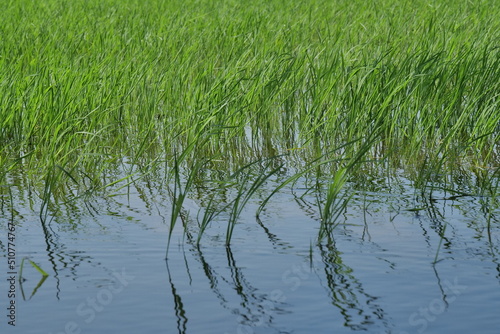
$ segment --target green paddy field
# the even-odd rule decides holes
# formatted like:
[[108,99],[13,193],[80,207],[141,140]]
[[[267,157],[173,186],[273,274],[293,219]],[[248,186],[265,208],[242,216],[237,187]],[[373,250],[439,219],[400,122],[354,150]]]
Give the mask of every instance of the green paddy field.
[[[461,235],[463,243],[485,241],[475,260],[491,256],[495,269],[485,276],[499,278],[500,170],[500,4],[494,0],[464,1],[438,0],[352,0],[256,1],[160,0],[17,0],[0,2],[0,228],[7,231],[7,221],[16,223],[26,246],[32,243],[28,231],[38,229],[47,246],[27,247],[25,255],[41,266],[50,276],[67,267],[57,261],[61,240],[87,240],[88,224],[96,223],[99,231],[118,231],[131,222],[157,218],[160,238],[152,254],[168,262],[182,245],[199,251],[204,247],[229,259],[238,248],[250,250],[255,227],[265,233],[276,251],[277,239],[303,232],[304,239],[292,237],[291,245],[312,262],[317,253],[326,272],[336,266],[351,272],[332,250],[338,238],[357,235],[349,228],[377,229],[377,222],[370,223],[371,208],[391,222],[395,213],[427,221],[423,240],[417,242],[424,247],[426,269],[457,255],[453,251],[453,236]],[[270,333],[281,306],[262,313],[263,326],[252,323],[252,311],[233,327],[243,333]],[[364,293],[352,303],[338,303],[338,284],[327,279],[332,302],[342,315],[374,301]],[[202,326],[190,328],[180,308],[178,291],[173,293],[177,332],[203,333]],[[369,321],[351,327],[352,318],[345,318],[340,331],[374,330]],[[394,334],[405,315],[393,323],[385,318],[377,331]],[[243,309],[261,310],[263,299],[242,300]],[[408,328],[424,332],[436,322],[427,320],[425,328],[414,316]],[[498,324],[492,318],[473,330],[486,333]],[[117,247],[128,242],[115,240],[116,246],[79,244],[78,249]],[[273,223],[290,219],[302,214],[309,223]],[[452,225],[463,218],[470,222],[465,232]],[[293,322],[290,329],[278,333],[302,333],[300,325]],[[449,322],[457,325],[468,311],[464,310]],[[61,330],[67,320],[63,317],[51,331]],[[137,231],[146,241],[149,226]],[[492,311],[499,303],[484,299]],[[344,286],[348,291],[359,281],[348,275],[355,283]],[[406,241],[396,247],[405,253]],[[387,296],[389,290],[382,289],[377,296]],[[280,281],[280,274],[266,282]],[[435,331],[447,332],[446,324]],[[225,298],[214,304],[225,306]],[[150,327],[151,333],[163,327]],[[240,268],[230,261],[229,268]],[[234,272],[227,277],[240,277]]]

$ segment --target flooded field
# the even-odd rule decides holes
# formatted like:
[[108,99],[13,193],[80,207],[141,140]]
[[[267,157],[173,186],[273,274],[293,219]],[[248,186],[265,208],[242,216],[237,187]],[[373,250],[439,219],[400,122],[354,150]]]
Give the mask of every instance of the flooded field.
[[498,333],[500,308],[500,198],[500,7],[495,0],[459,2],[450,0],[380,1],[307,0],[289,3],[278,0],[196,0],[174,1],[152,0],[18,0],[5,2],[0,13],[0,250],[0,333],[38,334],[165,333],[391,333]]
[[[1,220],[16,221],[17,259],[30,258],[50,275],[45,279],[30,265],[25,264],[18,290],[16,333],[102,333],[107,331],[158,333],[345,333],[358,332],[381,333],[464,333],[469,332],[496,333],[499,325],[500,296],[499,227],[497,218],[500,211],[496,199],[476,194],[457,197],[441,191],[434,192],[432,200],[424,201],[409,180],[400,175],[385,179],[375,179],[364,190],[346,187],[352,195],[326,241],[318,243],[319,211],[313,195],[307,194],[301,186],[302,181],[272,198],[265,210],[256,218],[259,200],[250,200],[235,226],[231,246],[225,246],[226,217],[211,222],[200,244],[196,244],[197,216],[201,199],[187,199],[183,213],[186,230],[179,224],[172,233],[169,251],[166,257],[171,207],[166,192],[139,181],[121,194],[77,204],[78,210],[69,210],[43,221],[26,208],[41,205],[26,192],[12,187],[14,203],[9,204],[10,199],[2,196]],[[1,280],[1,292],[7,291],[6,280]],[[4,236],[0,245],[4,251],[8,244]]]

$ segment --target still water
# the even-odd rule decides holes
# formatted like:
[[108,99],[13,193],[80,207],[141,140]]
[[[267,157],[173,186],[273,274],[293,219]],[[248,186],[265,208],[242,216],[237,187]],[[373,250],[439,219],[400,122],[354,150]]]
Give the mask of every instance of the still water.
[[[257,220],[255,216],[258,200],[248,204],[235,227],[231,247],[224,246],[226,226],[223,217],[210,223],[198,248],[192,233],[184,233],[180,222],[174,230],[169,251],[166,255],[171,203],[161,192],[147,192],[147,185],[139,183],[125,193],[95,199],[62,209],[57,216],[42,222],[37,212],[41,204],[25,190],[12,187],[14,206],[3,205],[0,212],[0,246],[2,250],[0,291],[1,313],[0,332],[29,334],[98,333],[353,333],[500,333],[500,225],[496,218],[500,212],[497,207],[484,211],[485,198],[478,196],[451,197],[437,192],[433,201],[416,203],[416,192],[403,176],[398,181],[376,191],[356,191],[340,217],[331,242],[316,243],[320,222],[314,201],[296,191],[284,191],[276,195]],[[8,223],[12,219],[15,224],[15,253],[18,278],[21,259],[29,258],[50,275],[45,279],[28,261],[23,264],[22,283],[15,284],[15,327],[8,324],[9,288],[7,260],[8,248]],[[185,204],[184,221],[194,224],[199,202],[190,198]]]

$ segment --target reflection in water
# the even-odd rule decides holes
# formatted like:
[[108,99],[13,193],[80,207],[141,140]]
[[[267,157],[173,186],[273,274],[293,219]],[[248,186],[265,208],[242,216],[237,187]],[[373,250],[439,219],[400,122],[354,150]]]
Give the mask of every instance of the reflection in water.
[[[52,268],[54,273],[54,277],[56,281],[56,298],[59,299],[60,291],[60,283],[59,274],[58,270],[56,256],[60,262],[64,260],[63,252],[61,252],[61,246],[54,240],[57,239],[56,234],[47,223],[47,219],[41,219],[41,224],[44,235],[44,239],[46,244],[46,249],[49,260],[52,265]],[[67,266],[65,262],[63,262],[63,266]]]
[[24,284],[23,280],[20,280],[19,283],[20,288],[22,296],[24,301],[29,300],[35,295],[38,290],[43,284],[48,277],[49,276],[42,276],[40,280],[36,286],[33,289],[29,297],[27,299],[24,290]]
[[168,261],[166,261],[166,265],[169,278],[169,281],[173,298],[174,303],[174,307],[178,332],[180,334],[186,333],[188,320],[186,316],[186,312],[185,312],[183,303],[180,295],[178,294],[174,284],[172,278],[168,264]]
[[274,303],[265,295],[259,295],[258,290],[246,279],[242,269],[237,265],[230,247],[227,247],[226,250],[228,263],[231,273],[231,281],[229,281],[225,278],[223,278],[226,282],[232,286],[240,298],[240,308],[233,309],[233,313],[240,315],[240,323],[243,325],[253,326],[260,324],[261,326],[272,327],[273,318],[272,311],[274,310],[267,310],[265,305],[273,305]]
[[273,246],[275,248],[279,248],[284,249],[291,246],[289,244],[279,239],[277,235],[272,233],[269,229],[269,228],[265,226],[259,216],[256,216],[256,221],[258,224],[263,230],[267,237],[269,241]]
[[[238,265],[235,257],[230,247],[226,248],[227,267],[228,273],[216,270],[214,266],[209,263],[200,247],[195,245],[192,239],[188,237],[189,252],[200,265],[211,291],[218,300],[220,305],[236,316],[240,332],[253,332],[253,328],[265,328],[270,329],[277,333],[293,333],[294,329],[287,329],[277,326],[279,316],[290,314],[286,309],[284,301],[270,293],[263,293],[261,289],[257,288],[258,282],[252,282],[246,277],[244,268]],[[333,243],[327,246],[318,245],[322,260],[313,262],[310,270],[319,273],[323,272],[326,279],[325,287],[333,305],[338,309],[339,314],[344,320],[344,326],[353,330],[368,330],[374,326],[381,327],[388,330],[391,325],[382,307],[376,303],[377,298],[366,292],[361,282],[353,274],[353,269],[342,262],[341,254]],[[167,268],[174,306],[174,311],[177,321],[177,328],[179,333],[189,332],[187,327],[188,321],[187,313],[180,294],[175,286],[174,280],[167,260]],[[269,238],[274,247],[277,239]],[[186,270],[190,276],[191,274],[186,260]],[[182,249],[182,255],[186,256],[186,251]],[[192,281],[188,284],[192,287]],[[322,278],[318,275],[320,282]]]
[[41,225],[44,236],[44,240],[46,245],[46,249],[48,259],[52,266],[53,276],[56,282],[56,298],[60,300],[60,295],[61,291],[60,286],[61,281],[60,274],[60,270],[69,271],[72,278],[76,280],[79,276],[77,270],[83,262],[87,262],[91,263],[92,258],[88,256],[82,251],[76,251],[69,249],[54,230],[49,222],[53,221],[51,218],[49,221],[41,219]]
[[438,286],[441,293],[441,299],[442,299],[446,309],[449,307],[448,298],[449,297],[446,292],[443,286],[443,284],[436,267],[436,263],[433,264],[433,269],[436,277]]
[[326,278],[326,288],[333,304],[340,312],[344,319],[344,326],[356,330],[368,330],[380,320],[385,328],[389,327],[389,323],[386,319],[385,313],[381,306],[376,304],[377,297],[372,296],[365,291],[362,284],[353,274],[353,269],[343,263],[340,251],[336,249],[335,242],[325,245],[319,245],[320,253],[324,266],[323,270]]
[[[236,260],[230,247],[226,247],[226,256],[228,273],[219,272],[215,267],[208,262],[201,248],[194,243],[193,239],[187,238],[190,246],[189,252],[193,255],[194,260],[198,262],[207,281],[211,291],[218,300],[220,305],[236,317],[239,324],[247,328],[258,327],[270,328],[280,333],[287,333],[289,332],[275,327],[274,320],[275,315],[286,313],[284,309],[279,305],[283,304],[276,300],[269,294],[263,293],[250,281],[246,278],[245,273],[242,267],[238,265]],[[169,268],[169,259],[167,259],[167,270],[169,277],[174,304],[174,312],[177,319],[177,328],[179,333],[186,333],[188,320],[182,299],[176,288],[172,274]],[[186,271],[190,270],[186,261]],[[181,250],[184,255],[186,255],[185,250]],[[190,287],[193,282],[189,282]]]
[[[42,276],[36,285],[32,285],[33,277],[38,280],[38,276],[24,277],[20,275],[19,286],[22,298],[26,301],[31,300],[39,290],[48,289],[47,284],[54,284],[55,290],[54,296],[59,301],[63,300],[61,285],[68,279],[77,281],[88,274],[82,268],[84,264],[88,264],[95,268],[99,268],[107,272],[112,276],[113,271],[102,266],[100,260],[86,254],[86,252],[71,244],[76,235],[82,237],[81,231],[84,227],[81,223],[89,218],[82,212],[81,208],[87,208],[90,214],[95,220],[103,232],[106,228],[98,222],[103,216],[89,201],[76,201],[72,203],[60,204],[57,209],[50,210],[41,205],[41,213],[38,218],[28,214],[29,218],[25,217],[26,213],[26,208],[22,206],[29,202],[31,207],[36,207],[40,201],[28,191],[22,191],[21,187],[12,187],[19,191],[13,196],[0,196],[0,219],[11,216],[17,227],[16,233],[18,238],[29,244],[35,241],[41,243],[42,248],[33,250],[26,255],[45,254],[49,265],[40,265],[43,269],[48,271],[49,276]],[[25,252],[24,244],[18,244],[19,253]],[[16,206],[21,206],[22,213],[16,210]],[[0,240],[0,250],[5,246]],[[73,290],[65,293],[74,294]],[[12,193],[9,187],[7,192]],[[34,275],[39,275],[35,270]],[[105,199],[100,203],[106,203]],[[24,234],[29,229],[29,233]]]
[[[393,323],[382,300],[384,295],[371,293],[366,290],[366,284],[354,274],[354,268],[345,263],[338,245],[335,241],[336,236],[349,236],[352,244],[358,225],[360,229],[359,247],[369,246],[377,248],[380,254],[385,248],[373,241],[368,227],[378,235],[376,226],[372,226],[370,211],[378,212],[387,209],[387,203],[395,210],[386,219],[398,230],[394,223],[395,218],[412,221],[412,225],[421,231],[418,238],[419,248],[429,251],[432,257],[436,254],[440,260],[455,260],[448,254],[453,254],[458,245],[462,244],[463,226],[456,226],[450,218],[450,205],[461,199],[465,202],[468,198],[437,194],[433,197],[416,195],[412,190],[403,186],[401,182],[393,193],[383,194],[376,192],[357,192],[358,201],[353,200],[352,207],[358,205],[362,223],[341,226],[332,230],[326,243],[317,244],[320,261],[311,261],[311,269],[316,273],[321,285],[326,291],[335,316],[343,319],[343,328],[354,331],[373,331],[375,328],[381,332],[391,333],[398,324]],[[188,228],[185,239],[190,247],[188,252],[199,264],[211,292],[217,299],[221,306],[235,316],[242,332],[258,332],[264,328],[277,333],[292,333],[295,328],[282,328],[276,324],[282,324],[287,315],[299,314],[295,310],[299,305],[281,303],[258,287],[260,282],[250,280],[244,266],[238,265],[238,259],[229,247],[226,250],[227,272],[220,268],[220,262],[213,262],[204,255],[201,247],[197,246],[192,236],[197,233],[190,233]],[[491,224],[481,227],[473,220],[467,227],[476,230],[484,241],[481,245],[487,247],[478,251],[484,256],[489,256],[495,265],[500,276],[498,261],[498,241],[490,230]],[[319,221],[318,201],[308,200],[316,195],[309,188],[298,186],[292,192],[295,202],[304,215],[315,221]],[[181,302],[181,294],[174,286],[175,281],[166,263],[171,286],[179,333],[189,332],[187,327],[188,319],[185,307],[191,306]],[[450,302],[457,296],[451,295],[448,287],[449,279],[441,279],[437,264],[433,265],[430,257],[426,269],[433,270],[436,283],[444,308],[448,310]],[[256,222],[264,232],[267,240],[273,247],[282,250],[289,249],[292,254],[294,246],[285,241],[286,236],[276,234],[257,217]],[[472,207],[466,212],[461,212],[459,216],[468,218],[477,207],[477,203],[461,204],[458,208]],[[392,272],[396,272],[398,263],[382,256],[376,256],[380,261],[387,263]],[[483,215],[478,221],[491,221],[498,225],[490,209],[483,211]],[[346,208],[342,216],[342,220],[351,222],[353,213]],[[190,226],[186,213],[182,218],[185,226]],[[188,261],[184,260],[189,275]],[[440,250],[437,246],[441,239],[442,245]],[[484,217],[485,212],[489,212],[490,216]]]
[[[326,315],[325,322],[339,320],[346,331],[391,332],[396,325],[390,319],[396,316],[393,305],[383,304],[393,292],[389,289],[372,290],[367,273],[372,274],[365,268],[359,271],[359,263],[348,263],[345,240],[361,250],[363,256],[368,253],[366,249],[375,249],[375,258],[388,265],[389,273],[378,276],[397,282],[406,269],[401,265],[408,253],[405,249],[399,249],[384,253],[386,246],[391,247],[394,240],[382,235],[390,224],[403,241],[409,233],[414,240],[410,247],[422,251],[412,269],[435,272],[423,284],[436,286],[437,298],[441,300],[447,311],[453,311],[451,306],[453,297],[447,288],[450,272],[443,269],[444,264],[462,265],[460,260],[480,262],[481,267],[493,263],[494,283],[500,280],[498,204],[494,196],[470,197],[454,197],[437,193],[434,197],[414,195],[414,189],[405,188],[402,181],[400,190],[396,191],[396,185],[387,193],[358,191],[350,204],[341,217],[344,221],[356,223],[333,229],[327,244],[319,243],[316,249],[311,245],[311,254],[319,255],[317,260],[310,257],[310,271],[316,273],[318,282],[309,282],[299,291],[288,296],[302,298],[310,292],[322,297],[328,306],[320,316]],[[259,275],[246,266],[258,267],[260,256],[247,255],[243,258],[239,256],[240,245],[217,249],[223,242],[217,238],[210,239],[213,245],[206,248],[197,246],[197,227],[187,208],[181,210],[179,218],[186,229],[178,263],[174,257],[166,261],[168,280],[157,283],[166,286],[173,305],[177,333],[192,333],[198,317],[209,308],[222,308],[239,326],[236,331],[247,333],[263,331],[285,333],[296,332],[297,321],[291,324],[290,318],[298,317],[305,308],[305,316],[311,316],[310,305],[294,304],[277,297],[262,287],[269,283],[269,277],[259,281]],[[97,203],[83,201],[76,205],[89,211],[85,216],[72,207],[73,217],[58,215],[52,220],[43,218],[39,224],[45,249],[56,283],[56,298],[62,301],[60,282],[79,279],[88,273],[80,267],[85,262],[101,269],[100,259],[86,255],[85,251],[76,251],[70,243],[82,227],[81,221],[93,217],[104,233],[115,233],[122,228],[109,225],[100,226],[98,220],[105,216],[125,216],[134,211],[137,217],[152,215],[168,226],[169,199],[168,188],[147,180],[135,184],[139,201],[131,205],[114,197],[104,197]],[[274,226],[268,226],[257,217],[255,227],[264,233],[263,244],[269,243],[276,252],[290,259],[305,258],[300,239],[293,240],[285,233],[277,233]],[[292,193],[296,206],[303,215],[318,225],[320,214],[312,188],[298,182]],[[0,211],[2,218],[20,214],[14,213],[9,196],[0,196]],[[34,289],[21,284],[22,298],[30,299],[44,283],[43,278]],[[142,239],[151,237],[151,227],[143,222],[135,222],[139,227]],[[127,231],[109,244],[113,247],[133,239]],[[79,233],[79,245],[93,247],[94,243],[85,241]],[[281,272],[277,271],[274,284],[283,284]],[[147,256],[139,247],[136,253],[141,260]],[[208,287],[198,295],[192,293],[200,286]],[[432,259],[437,252],[441,261],[432,265]],[[203,301],[194,305],[190,300],[202,296]],[[6,243],[0,239],[0,249],[5,253]],[[188,276],[184,281],[175,278],[181,273]],[[249,244],[243,239],[241,247],[248,249]],[[439,239],[443,241],[441,250],[437,249]],[[391,221],[398,215],[403,221]],[[266,256],[275,259],[271,250]],[[164,244],[153,246],[163,250]],[[19,216],[19,221],[26,223],[26,219]],[[207,296],[212,297],[215,301],[206,301]],[[70,234],[64,230],[70,225]],[[418,297],[418,291],[410,297]],[[292,228],[303,228],[297,224]]]

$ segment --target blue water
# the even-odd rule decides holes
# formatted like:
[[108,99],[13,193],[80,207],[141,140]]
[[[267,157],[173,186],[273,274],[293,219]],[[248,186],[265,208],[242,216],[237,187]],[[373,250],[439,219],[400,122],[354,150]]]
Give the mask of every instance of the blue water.
[[[235,228],[231,248],[224,247],[226,225],[223,217],[211,224],[203,237],[200,248],[195,246],[196,217],[199,201],[189,200],[185,205],[190,234],[184,234],[179,221],[166,257],[170,202],[160,195],[145,200],[143,192],[133,189],[127,194],[92,200],[91,206],[65,207],[51,221],[41,222],[36,210],[38,203],[35,198],[32,211],[25,199],[14,203],[16,230],[16,254],[18,266],[23,257],[28,257],[50,274],[45,280],[31,265],[24,264],[24,282],[16,285],[16,327],[7,325],[7,226],[11,213],[5,205],[0,212],[1,247],[4,258],[0,261],[1,333],[45,334],[76,333],[336,333],[500,333],[500,224],[492,219],[489,228],[479,197],[461,197],[454,200],[433,201],[425,210],[413,211],[415,194],[410,185],[403,183],[384,192],[358,192],[353,197],[334,231],[331,243],[315,243],[320,222],[313,201],[284,192],[275,196],[257,222],[255,217],[256,201],[249,204]],[[27,198],[21,190],[15,190],[14,198]],[[439,252],[440,234],[444,236]]]

